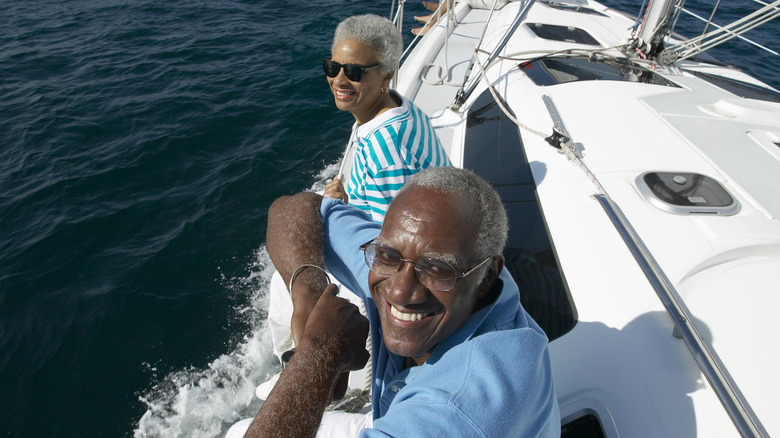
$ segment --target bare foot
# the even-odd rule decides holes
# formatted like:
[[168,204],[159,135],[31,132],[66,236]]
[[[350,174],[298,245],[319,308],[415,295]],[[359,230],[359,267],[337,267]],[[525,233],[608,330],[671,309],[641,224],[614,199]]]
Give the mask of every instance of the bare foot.
[[420,27],[411,29],[411,33],[415,35],[421,35],[419,36],[425,35],[430,28],[432,26],[423,26],[425,27]]
[[424,24],[428,22],[433,15],[434,14],[429,14],[431,15],[421,16],[414,16],[414,19],[418,22]]

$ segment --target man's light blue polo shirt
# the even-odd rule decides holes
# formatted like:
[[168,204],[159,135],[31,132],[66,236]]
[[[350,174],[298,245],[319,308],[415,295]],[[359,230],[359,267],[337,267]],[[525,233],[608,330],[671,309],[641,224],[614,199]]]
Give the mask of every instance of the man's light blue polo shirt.
[[373,380],[372,393],[374,429],[364,429],[359,436],[366,438],[375,437],[560,437],[560,416],[555,394],[546,336],[520,305],[517,286],[505,268],[501,273],[497,287],[503,288],[495,302],[473,314],[467,322],[436,347],[424,365],[404,369],[404,359],[388,351],[382,339],[379,317],[368,287],[368,270],[358,246],[379,235],[380,226],[361,210],[347,207],[339,200],[325,198],[321,206],[325,239],[325,262],[328,269],[342,284],[359,295],[364,301],[371,327]]

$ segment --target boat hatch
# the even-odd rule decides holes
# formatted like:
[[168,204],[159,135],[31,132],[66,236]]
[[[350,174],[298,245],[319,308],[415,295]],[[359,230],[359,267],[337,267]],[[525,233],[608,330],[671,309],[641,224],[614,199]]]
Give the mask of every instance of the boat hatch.
[[538,2],[544,4],[547,6],[555,9],[586,14],[600,16],[605,17],[609,16],[592,8],[585,7],[586,2],[580,3],[576,2],[572,2],[547,0],[542,0]]
[[561,438],[603,438],[606,436],[603,429],[601,422],[595,413],[586,412],[581,414],[572,420],[564,420],[561,429]]
[[556,259],[541,209],[536,197],[536,187],[516,125],[501,111],[489,91],[485,91],[471,107],[467,121],[463,167],[470,169],[484,178],[494,187],[501,197],[509,219],[509,234],[504,254],[506,267],[515,280],[520,290],[520,300],[526,310],[545,332],[551,341],[570,331],[576,323],[576,311]]
[[565,26],[536,23],[527,23],[526,26],[538,37],[549,40],[574,43],[599,46],[599,42],[585,30],[571,26]]
[[780,92],[768,88],[726,77],[711,74],[699,71],[685,69],[685,71],[735,95],[741,97],[772,102],[780,102]]
[[677,214],[686,214],[705,213],[723,215],[734,215],[740,210],[740,206],[736,199],[718,182],[711,178],[700,174],[681,172],[647,172],[638,176],[636,180],[637,187],[644,198],[653,205],[665,211]]
[[636,82],[673,87],[678,87],[677,85],[654,72],[631,63],[605,59],[599,60],[580,57],[549,57],[521,63],[519,66],[534,83],[539,86],[546,86],[578,81],[603,80]]

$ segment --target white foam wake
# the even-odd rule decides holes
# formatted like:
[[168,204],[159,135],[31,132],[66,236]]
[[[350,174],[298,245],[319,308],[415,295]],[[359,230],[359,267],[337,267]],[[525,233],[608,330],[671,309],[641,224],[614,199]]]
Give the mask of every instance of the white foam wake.
[[[176,371],[168,375],[138,398],[149,407],[139,421],[134,433],[134,438],[175,438],[184,437],[203,438],[222,437],[234,423],[244,418],[254,417],[262,403],[255,395],[256,386],[282,370],[273,352],[270,332],[267,325],[268,294],[270,282],[274,269],[264,245],[258,250],[250,268],[250,274],[247,278],[231,279],[226,282],[226,287],[250,295],[248,306],[235,310],[244,316],[251,326],[249,333],[234,350],[219,357],[203,369],[193,367]],[[338,171],[338,163],[327,166],[315,176],[316,181],[309,190],[321,193],[325,185]]]
[[207,369],[189,368],[176,371],[166,376],[139,398],[149,407],[140,420],[133,434],[137,438],[158,438],[191,437],[202,438],[222,436],[232,424],[243,418],[255,416],[261,402],[254,396],[256,386],[280,370],[278,362],[273,354],[269,332],[265,321],[268,305],[267,294],[273,267],[264,246],[257,251],[250,275],[246,278],[233,280],[228,288],[244,288],[251,296],[247,307],[236,311],[245,316],[251,325],[250,332],[237,346],[234,350],[221,356],[208,365]]

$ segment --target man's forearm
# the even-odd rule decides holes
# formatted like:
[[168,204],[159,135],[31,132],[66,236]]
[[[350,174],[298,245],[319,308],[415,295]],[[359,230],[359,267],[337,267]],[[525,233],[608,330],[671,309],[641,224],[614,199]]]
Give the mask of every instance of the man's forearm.
[[[244,438],[271,437],[298,438],[315,436],[325,408],[330,401],[336,379],[338,375],[339,359],[331,353],[338,345],[307,345],[299,349],[280,377],[277,383],[246,433]],[[337,343],[337,339],[316,341],[320,343]]]

